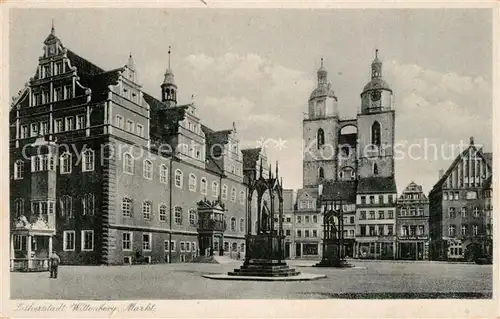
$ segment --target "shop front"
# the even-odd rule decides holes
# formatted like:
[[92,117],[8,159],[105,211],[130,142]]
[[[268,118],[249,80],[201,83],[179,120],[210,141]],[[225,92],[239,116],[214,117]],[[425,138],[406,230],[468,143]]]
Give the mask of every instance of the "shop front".
[[405,260],[429,260],[429,245],[427,236],[421,236],[412,238],[405,236],[407,237],[398,237],[398,259]]
[[316,259],[321,258],[322,251],[320,242],[296,242],[296,252],[295,257],[299,259]]

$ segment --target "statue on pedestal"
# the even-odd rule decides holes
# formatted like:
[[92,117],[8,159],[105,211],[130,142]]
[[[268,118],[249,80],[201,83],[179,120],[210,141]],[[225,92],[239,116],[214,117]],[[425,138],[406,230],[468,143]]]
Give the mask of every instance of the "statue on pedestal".
[[269,222],[270,214],[270,210],[268,206],[267,207],[267,202],[268,201],[264,200],[261,214],[261,231],[265,233],[269,231],[270,230],[269,228],[270,224]]

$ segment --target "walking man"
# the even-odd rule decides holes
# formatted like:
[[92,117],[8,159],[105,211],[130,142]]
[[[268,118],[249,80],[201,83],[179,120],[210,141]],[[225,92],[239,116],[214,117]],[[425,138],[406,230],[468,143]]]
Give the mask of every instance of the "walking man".
[[57,278],[58,272],[58,266],[60,262],[60,259],[58,255],[54,252],[53,251],[49,259],[50,271],[50,278]]

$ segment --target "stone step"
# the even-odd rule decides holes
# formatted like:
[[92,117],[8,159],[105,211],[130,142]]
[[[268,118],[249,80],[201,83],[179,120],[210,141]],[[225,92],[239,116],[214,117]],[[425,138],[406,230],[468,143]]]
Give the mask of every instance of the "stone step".
[[257,271],[253,272],[249,271],[241,272],[238,271],[232,272],[227,273],[232,276],[246,276],[267,277],[283,277],[294,276],[300,274],[300,273],[294,270],[289,270],[291,271],[283,272],[261,272]]

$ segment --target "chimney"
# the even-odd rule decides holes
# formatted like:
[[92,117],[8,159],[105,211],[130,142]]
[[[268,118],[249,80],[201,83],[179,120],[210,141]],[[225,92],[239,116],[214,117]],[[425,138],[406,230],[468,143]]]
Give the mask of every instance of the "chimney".
[[442,178],[444,174],[444,170],[442,169],[440,169],[439,172],[439,179],[441,179]]

